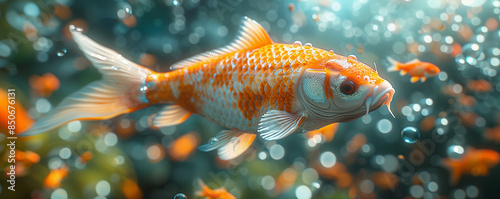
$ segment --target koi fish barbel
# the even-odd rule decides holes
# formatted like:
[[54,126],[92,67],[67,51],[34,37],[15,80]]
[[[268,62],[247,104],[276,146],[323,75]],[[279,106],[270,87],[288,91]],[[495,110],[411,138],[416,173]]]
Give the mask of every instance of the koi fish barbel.
[[45,132],[74,120],[100,120],[110,118],[156,104],[167,104],[152,120],[152,124],[158,127],[177,125],[183,122],[193,114],[198,114],[229,129],[216,134],[216,141],[199,147],[203,152],[217,149],[219,157],[226,160],[235,158],[248,149],[258,134],[265,140],[279,140],[295,132],[305,132],[317,129],[333,123],[350,121],[358,118],[386,104],[389,109],[395,91],[390,83],[382,78],[372,68],[357,60],[355,56],[343,56],[307,45],[293,44],[282,44],[273,42],[260,24],[244,16],[240,29],[239,36],[227,46],[192,57],[171,66],[172,72],[157,73],[126,59],[116,52],[100,45],[83,34],[80,28],[69,26],[74,40],[85,55],[102,74],[103,78],[90,84],[66,98],[56,108],[40,119],[20,136],[30,136]]

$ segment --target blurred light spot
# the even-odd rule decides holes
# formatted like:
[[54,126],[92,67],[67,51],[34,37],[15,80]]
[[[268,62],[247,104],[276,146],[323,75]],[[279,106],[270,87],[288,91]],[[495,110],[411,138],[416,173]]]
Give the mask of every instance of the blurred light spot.
[[275,181],[273,177],[269,175],[265,175],[267,176],[264,176],[261,180],[262,187],[267,190],[272,190],[275,186]]
[[68,197],[68,195],[65,189],[61,188],[57,188],[59,189],[54,190],[51,195],[51,199],[67,199]]
[[266,152],[262,151],[260,152],[259,152],[258,157],[260,160],[264,160],[268,157],[267,156]]
[[118,165],[119,165],[123,164],[125,160],[123,156],[121,155],[119,155],[114,158],[114,159],[117,164]]
[[444,81],[448,79],[448,76],[446,72],[440,72],[438,75],[439,80]]
[[284,149],[281,145],[277,144],[274,144],[274,145],[270,147],[270,151],[269,151],[271,158],[275,159],[276,160],[282,159],[283,158],[285,154],[285,150]]
[[408,106],[404,106],[401,110],[402,114],[406,116],[408,116],[412,114],[412,108]]
[[438,189],[438,184],[435,182],[430,182],[427,187],[428,187],[429,191],[434,192],[436,192]]
[[385,160],[384,156],[380,155],[376,155],[378,156],[375,156],[375,163],[379,165],[380,165],[384,164]]
[[72,153],[71,154],[71,150],[67,147],[62,148],[59,152],[59,156],[63,159],[66,159],[70,158]]
[[11,55],[11,48],[9,46],[2,42],[0,42],[0,56],[3,57],[7,57]]
[[448,120],[445,118],[441,118],[440,123],[444,126],[448,125]]
[[96,193],[100,196],[106,196],[110,193],[111,189],[111,188],[110,184],[106,181],[104,180],[102,180],[98,182],[96,186]]
[[370,180],[366,179],[362,181],[361,180],[360,187],[361,191],[368,194],[368,193],[372,193],[374,190],[374,183]]
[[40,10],[38,6],[34,3],[33,2],[30,2],[26,3],[23,9],[24,12],[27,16],[32,17],[38,17],[40,14]]
[[36,110],[41,113],[46,113],[50,111],[51,107],[51,105],[48,100],[44,98],[41,98],[36,101]]
[[312,197],[312,193],[310,189],[306,186],[305,185],[301,185],[295,190],[295,194],[298,199],[310,199]]
[[70,122],[69,122],[67,126],[69,131],[72,132],[79,132],[81,130],[82,126],[80,121],[78,120]]
[[336,157],[332,152],[328,151],[327,152],[323,152],[320,156],[320,162],[324,167],[329,168],[334,166],[336,162]]
[[59,158],[55,157],[57,158],[51,158],[48,162],[48,166],[50,170],[52,170],[60,168],[63,166],[63,161]]
[[454,199],[465,199],[465,195],[466,197],[464,190],[460,189],[456,189],[458,190],[453,191],[453,195]]
[[382,169],[388,172],[392,172],[391,173],[397,170],[398,166],[398,161],[396,157],[392,155],[385,155],[384,158],[385,160],[383,164],[381,165]]
[[110,132],[108,133],[106,133],[104,137],[104,143],[108,146],[112,146],[116,145],[118,141],[118,137],[114,133]]
[[471,198],[476,198],[478,196],[479,192],[478,188],[476,186],[472,185],[471,185],[467,187],[466,190],[466,195]]
[[392,123],[387,119],[383,119],[381,120],[377,123],[377,127],[380,132],[385,133],[389,133],[392,129]]
[[413,110],[417,112],[419,112],[421,110],[421,106],[418,104],[414,104],[413,106]]
[[433,104],[433,100],[431,98],[427,98],[425,101],[426,105],[431,106]]
[[150,146],[149,146],[147,150],[147,154],[148,158],[154,162],[156,162],[162,159],[165,155],[164,149],[160,147],[162,146],[158,144],[154,144]]
[[411,186],[409,191],[411,196],[415,198],[421,198],[423,196],[424,190],[422,186],[418,185],[413,185]]
[[456,159],[460,158],[463,154],[464,152],[464,148],[462,146],[458,145],[450,145],[447,150],[447,153],[450,158],[454,158]]
[[319,178],[318,174],[315,169],[311,168],[308,168],[304,170],[301,175],[303,181],[307,184],[311,184],[313,182],[317,181]]

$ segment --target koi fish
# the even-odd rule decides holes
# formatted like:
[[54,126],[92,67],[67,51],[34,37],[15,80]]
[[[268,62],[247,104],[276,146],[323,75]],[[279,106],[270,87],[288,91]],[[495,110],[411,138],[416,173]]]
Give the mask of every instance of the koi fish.
[[71,121],[84,119],[97,120],[110,118],[156,104],[170,104],[152,118],[152,124],[157,127],[177,125],[185,121],[193,114],[198,114],[229,129],[221,132],[207,144],[198,147],[203,151],[217,150],[220,158],[226,160],[232,159],[240,155],[250,147],[257,135],[266,140],[279,140],[295,132],[305,132],[318,129],[329,124],[354,120],[386,104],[389,109],[395,91],[389,82],[381,78],[375,70],[359,61],[355,56],[343,57],[332,52],[316,48],[308,45],[274,43],[259,23],[245,17],[240,28],[239,35],[234,42],[225,47],[194,56],[171,66],[172,72],[157,73],[126,59],[116,52],[100,45],[83,34],[81,29],[70,25],[70,30],[74,40],[85,55],[103,75],[103,79],[90,84],[63,100],[56,108],[40,119],[22,135],[29,136],[45,132]]
[[236,197],[235,197],[231,194],[223,187],[215,189],[214,190],[210,188],[200,179],[198,179],[199,186],[199,190],[196,193],[197,196],[203,197],[207,199],[236,199]]
[[489,173],[489,169],[496,166],[500,161],[500,154],[495,151],[487,149],[475,149],[470,147],[465,154],[460,157],[460,159],[454,159],[448,158],[443,160],[443,164],[450,169],[451,173],[451,179],[452,183],[456,184],[463,174],[470,174],[474,176],[478,176],[480,175],[485,176]]
[[440,69],[435,65],[431,63],[427,62],[423,62],[417,59],[412,60],[406,63],[401,63],[397,61],[390,57],[387,58],[391,65],[392,66],[388,68],[388,71],[400,71],[400,75],[404,75],[408,73],[411,77],[411,82],[414,83],[418,81],[419,79],[422,82],[426,81],[427,78],[435,76],[440,72]]

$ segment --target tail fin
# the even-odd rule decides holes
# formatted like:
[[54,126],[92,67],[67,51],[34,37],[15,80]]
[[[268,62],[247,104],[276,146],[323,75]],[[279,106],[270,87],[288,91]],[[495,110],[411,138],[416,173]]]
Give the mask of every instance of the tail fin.
[[398,67],[400,63],[401,62],[399,62],[394,59],[390,57],[387,57],[387,59],[389,62],[391,66],[388,69],[389,72],[395,71],[399,70],[399,67]]
[[100,45],[81,33],[81,29],[71,25],[70,30],[74,40],[85,55],[89,59],[102,75],[103,79],[92,83],[74,93],[65,99],[53,110],[37,121],[25,132],[18,136],[30,136],[42,133],[74,120],[86,119],[91,120],[97,120],[111,118],[121,114],[135,111],[148,105],[148,101],[145,97],[145,81],[151,71],[124,58],[116,52]]

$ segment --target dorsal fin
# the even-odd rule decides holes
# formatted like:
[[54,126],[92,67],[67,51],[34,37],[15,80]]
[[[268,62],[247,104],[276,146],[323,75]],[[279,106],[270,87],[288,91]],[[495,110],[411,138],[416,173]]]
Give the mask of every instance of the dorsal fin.
[[170,69],[173,70],[186,67],[194,64],[201,61],[217,56],[237,51],[257,48],[265,45],[272,44],[273,42],[265,30],[260,24],[253,20],[245,16],[242,21],[238,35],[234,41],[230,44],[224,47],[210,51],[188,58],[177,63],[171,66]]

